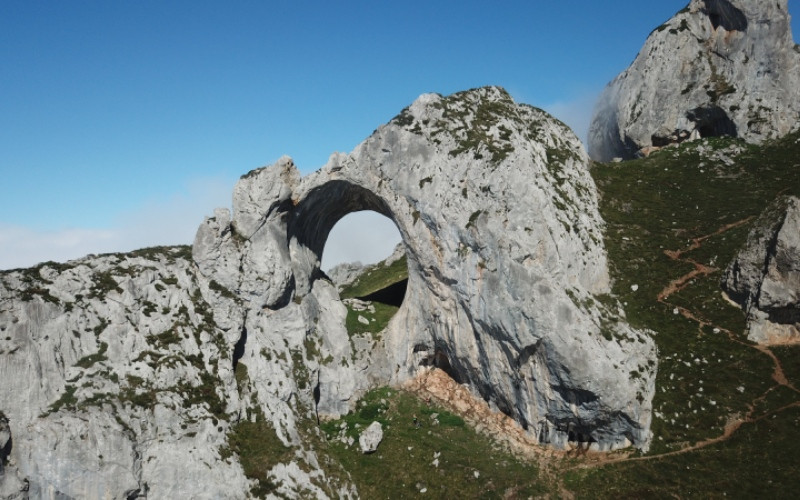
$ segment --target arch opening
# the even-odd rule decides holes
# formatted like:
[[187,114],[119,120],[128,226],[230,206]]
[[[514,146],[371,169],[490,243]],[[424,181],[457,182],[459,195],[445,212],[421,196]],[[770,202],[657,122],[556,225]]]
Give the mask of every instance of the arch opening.
[[300,266],[299,272],[307,277],[308,290],[300,290],[301,294],[306,293],[316,279],[327,279],[333,283],[347,309],[346,327],[349,333],[379,336],[402,306],[408,285],[408,265],[400,231],[385,201],[373,192],[350,182],[337,180],[328,182],[309,192],[299,204],[289,227],[292,251]]

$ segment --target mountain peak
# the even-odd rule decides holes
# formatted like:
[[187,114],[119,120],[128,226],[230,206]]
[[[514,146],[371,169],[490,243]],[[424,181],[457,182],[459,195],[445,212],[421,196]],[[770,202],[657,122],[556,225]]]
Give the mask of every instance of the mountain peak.
[[629,159],[659,147],[701,137],[728,136],[739,137],[751,143],[760,143],[767,139],[780,137],[795,129],[800,115],[800,57],[792,37],[787,1],[765,2],[754,0],[692,0],[689,5],[651,33],[641,51],[630,67],[611,82],[602,94],[594,113],[589,133],[589,152],[595,160],[608,161],[616,157]]

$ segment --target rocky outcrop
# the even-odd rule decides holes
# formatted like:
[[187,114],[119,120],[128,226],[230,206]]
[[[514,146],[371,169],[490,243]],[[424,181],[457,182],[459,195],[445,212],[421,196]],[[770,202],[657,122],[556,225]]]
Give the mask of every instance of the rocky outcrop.
[[749,234],[746,243],[728,267],[722,281],[722,286],[727,295],[748,313],[748,338],[756,343],[773,344],[789,342],[800,342],[800,200],[796,197],[780,197],[759,217]]
[[[606,449],[629,445],[647,447],[656,353],[650,337],[629,328],[615,310],[602,306],[594,297],[609,291],[606,257],[602,244],[602,226],[585,154],[574,133],[539,109],[516,104],[501,88],[482,88],[449,96],[425,95],[347,155],[335,154],[323,169],[300,180],[290,159],[248,174],[236,189],[233,218],[223,211],[200,227],[193,251],[202,276],[221,284],[247,304],[245,361],[249,367],[259,348],[249,348],[250,339],[274,339],[304,335],[317,345],[327,363],[308,365],[314,374],[316,409],[320,417],[336,417],[347,411],[357,394],[374,384],[399,384],[412,377],[420,367],[436,365],[518,422],[540,442],[564,447],[572,435],[581,434]],[[318,269],[329,230],[347,213],[371,209],[390,218],[398,227],[408,260],[409,281],[404,303],[379,341],[349,338],[342,327],[343,307]]]
[[800,53],[792,38],[787,0],[766,1],[756,0],[692,0],[687,7],[651,33],[641,51],[630,67],[611,82],[599,98],[589,130],[589,153],[597,161],[609,161],[616,157],[628,159],[653,149],[693,138],[728,135],[754,143],[782,136],[796,128],[800,117]]
[[362,453],[367,454],[375,452],[383,438],[383,431],[381,423],[376,421],[370,424],[359,436],[359,446]]
[[[154,248],[0,273],[0,410],[4,419],[0,492],[7,498],[104,498],[247,497],[253,487],[279,495],[347,498],[357,495],[347,479],[334,476],[311,446],[318,434],[317,421],[347,413],[367,388],[408,381],[421,369],[436,365],[495,409],[507,414],[536,442],[563,448],[577,436],[602,451],[632,444],[647,449],[656,366],[655,346],[648,335],[628,327],[613,301],[597,299],[610,288],[595,191],[583,149],[573,133],[541,110],[515,103],[501,88],[482,88],[449,96],[425,95],[347,155],[335,154],[323,169],[302,179],[289,158],[243,176],[234,190],[233,210],[219,209],[199,227],[193,247]],[[400,232],[408,263],[409,284],[402,307],[380,335],[349,335],[345,327],[346,307],[319,267],[326,238],[337,220],[356,210],[374,210],[392,219]],[[235,444],[252,438],[276,442],[276,455],[260,460],[259,471],[245,470]]]

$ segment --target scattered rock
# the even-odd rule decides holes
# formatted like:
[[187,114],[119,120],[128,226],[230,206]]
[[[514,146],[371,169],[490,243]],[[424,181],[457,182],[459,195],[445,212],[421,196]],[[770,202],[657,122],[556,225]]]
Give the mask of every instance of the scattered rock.
[[383,438],[383,430],[380,422],[374,421],[363,431],[359,437],[359,445],[362,453],[367,454],[375,452]]

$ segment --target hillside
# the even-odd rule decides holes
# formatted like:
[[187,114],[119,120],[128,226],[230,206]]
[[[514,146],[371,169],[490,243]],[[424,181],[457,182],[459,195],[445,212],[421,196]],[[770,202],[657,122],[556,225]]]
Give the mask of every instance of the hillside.
[[[421,437],[407,425],[413,413],[423,416],[432,412],[423,400],[404,392],[385,390],[366,396],[356,412],[324,426],[333,440],[329,451],[345,464],[359,491],[392,491],[397,499],[423,487],[435,495],[456,491],[467,498],[506,494],[520,499],[531,493],[560,498],[570,493],[579,498],[657,497],[792,497],[800,483],[795,473],[800,455],[792,444],[800,437],[800,346],[763,347],[746,340],[745,314],[722,297],[719,284],[723,271],[743,243],[754,220],[777,194],[800,194],[800,133],[760,147],[729,138],[704,140],[664,149],[648,158],[622,163],[595,164],[591,172],[599,187],[601,212],[608,223],[606,237],[614,282],[613,295],[624,304],[628,320],[640,328],[653,330],[659,350],[657,390],[654,400],[653,444],[649,453],[598,455],[579,450],[527,459],[485,449],[486,434],[465,434],[443,441],[437,428],[435,437]],[[338,430],[346,422],[349,434],[373,410],[406,424],[387,432],[391,450],[407,450],[405,460],[392,451],[378,457],[358,455],[337,441]],[[342,295],[368,294],[394,281],[379,263],[361,277],[361,286]],[[448,451],[455,441],[464,454],[474,451],[469,467]],[[526,481],[509,481],[502,471],[522,466]],[[433,454],[445,449],[440,467],[431,465]],[[481,482],[467,476],[480,469]]]
[[799,455],[792,443],[800,436],[800,346],[759,347],[746,339],[744,312],[728,303],[722,296],[719,283],[725,268],[743,244],[754,218],[779,194],[800,194],[800,134],[794,134],[759,147],[724,138],[699,141],[660,151],[648,158],[624,163],[598,164],[591,170],[601,193],[601,211],[608,224],[606,238],[614,279],[614,293],[624,302],[628,319],[637,326],[653,329],[659,350],[658,390],[654,399],[653,446],[647,455],[631,460],[577,467],[566,475],[567,486],[582,497],[658,496],[737,497],[766,496],[776,498],[793,496],[800,482],[795,473]]

